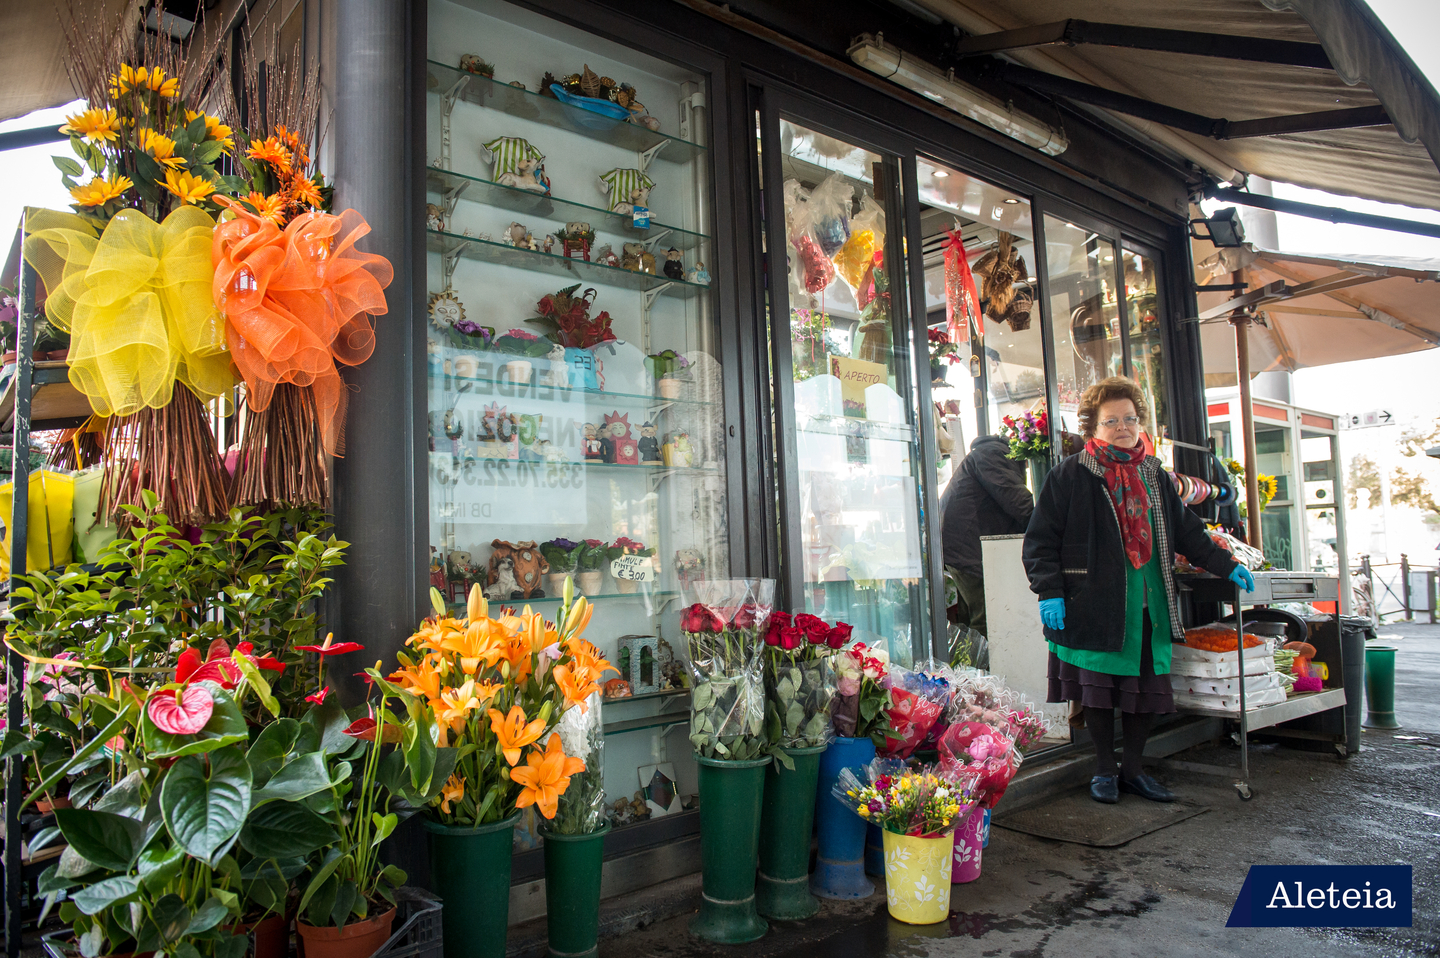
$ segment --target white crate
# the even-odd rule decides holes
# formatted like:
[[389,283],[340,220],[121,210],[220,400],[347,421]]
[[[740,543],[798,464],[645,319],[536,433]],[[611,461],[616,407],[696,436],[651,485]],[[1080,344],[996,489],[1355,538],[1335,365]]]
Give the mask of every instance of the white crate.
[[[1214,662],[1198,661],[1172,656],[1171,673],[1176,674],[1204,678],[1235,678],[1240,674],[1238,662],[1233,653],[1224,653],[1233,657],[1228,660]],[[1245,672],[1246,676],[1266,674],[1275,670],[1274,655],[1260,654],[1262,650],[1258,648],[1254,650],[1248,650],[1245,659]]]
[[[1239,696],[1240,680],[1236,678],[1222,679],[1208,678],[1172,673],[1171,682],[1173,690],[1177,693],[1185,693],[1193,695],[1212,695]],[[1272,671],[1262,674],[1247,676],[1245,680],[1245,689],[1248,695],[1283,687],[1278,673]]]
[[[1239,695],[1192,695],[1176,691],[1174,698],[1176,706],[1183,709],[1195,708],[1239,713],[1240,705]],[[1246,699],[1247,711],[1263,706],[1283,703],[1286,699],[1285,690],[1278,688],[1274,688],[1257,692],[1253,694],[1247,693]]]

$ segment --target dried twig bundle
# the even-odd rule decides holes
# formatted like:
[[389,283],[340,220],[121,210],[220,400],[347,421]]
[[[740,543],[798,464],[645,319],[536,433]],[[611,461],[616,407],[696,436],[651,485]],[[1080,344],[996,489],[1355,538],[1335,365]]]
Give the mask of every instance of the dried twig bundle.
[[206,407],[186,387],[178,385],[169,404],[159,409],[145,408],[136,414],[112,422],[105,442],[107,466],[100,498],[101,517],[111,517],[123,532],[134,521],[118,507],[128,504],[143,506],[141,491],[149,489],[159,497],[159,507],[177,526],[202,525],[225,516],[229,510],[227,478]]
[[50,451],[47,461],[48,466],[60,469],[78,470],[97,465],[103,460],[104,455],[103,434],[88,427],[90,421],[81,427],[63,430]]
[[317,506],[328,510],[328,478],[315,401],[311,388],[279,382],[267,407],[261,411],[248,410],[231,495],[232,503],[242,507],[258,507],[267,511],[298,506]]

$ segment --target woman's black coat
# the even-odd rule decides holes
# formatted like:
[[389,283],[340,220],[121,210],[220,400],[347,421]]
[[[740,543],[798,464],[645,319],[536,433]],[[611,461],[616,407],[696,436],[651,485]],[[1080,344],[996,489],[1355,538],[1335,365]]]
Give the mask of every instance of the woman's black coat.
[[[1118,652],[1124,645],[1128,558],[1124,555],[1118,517],[1103,480],[1104,468],[1089,452],[1083,451],[1062,461],[1046,478],[1024,540],[1023,559],[1032,590],[1042,599],[1064,597],[1066,605],[1064,630],[1043,629],[1047,640],[1077,650]],[[1192,565],[1226,578],[1238,563],[1229,552],[1214,545],[1201,519],[1183,505],[1157,457],[1147,456],[1138,467],[1149,489],[1157,491],[1161,502],[1152,503],[1153,548],[1158,557],[1171,609],[1178,609],[1173,571],[1175,551],[1182,553]],[[1172,615],[1172,639],[1183,641],[1181,627]]]

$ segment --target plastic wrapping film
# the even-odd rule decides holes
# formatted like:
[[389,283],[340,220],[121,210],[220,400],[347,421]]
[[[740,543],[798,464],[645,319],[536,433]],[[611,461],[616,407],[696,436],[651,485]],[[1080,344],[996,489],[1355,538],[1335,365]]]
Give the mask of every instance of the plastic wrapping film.
[[891,705],[887,711],[890,730],[883,749],[885,754],[903,758],[907,757],[926,740],[934,726],[942,719],[954,693],[948,667],[928,664],[921,669],[911,670],[896,666],[891,669]]
[[[894,833],[937,837],[949,834],[969,819],[979,803],[978,770],[955,763],[944,763],[909,767],[903,759],[882,757],[861,768],[842,768],[832,789],[832,796],[848,809],[868,821]],[[934,815],[930,799],[937,797],[941,801],[955,806],[954,813],[939,821]],[[906,787],[897,787],[902,779],[909,779],[912,784]],[[937,796],[939,788],[946,791]]]
[[739,579],[735,580],[706,580],[695,584],[697,600],[681,612],[681,629],[686,638],[692,687],[690,741],[702,757],[727,760],[755,759],[767,751],[764,736],[765,704],[762,636],[773,607],[774,580]]
[[558,801],[556,817],[546,828],[557,834],[574,835],[595,832],[605,823],[604,758],[604,739],[600,691],[595,691],[586,700],[586,708],[572,707],[562,715],[553,734],[560,736],[562,750],[566,756],[579,758],[585,762],[585,770],[571,776],[569,785]]

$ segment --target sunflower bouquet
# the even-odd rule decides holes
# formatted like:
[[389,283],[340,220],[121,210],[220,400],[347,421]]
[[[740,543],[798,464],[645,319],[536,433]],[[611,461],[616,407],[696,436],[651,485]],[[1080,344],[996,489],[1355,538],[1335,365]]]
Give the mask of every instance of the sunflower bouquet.
[[547,821],[555,819],[559,799],[575,774],[585,771],[586,761],[564,751],[565,735],[554,733],[565,712],[588,709],[601,677],[613,668],[594,645],[581,638],[594,610],[568,581],[555,623],[526,606],[518,615],[507,607],[494,617],[478,585],[470,590],[465,619],[447,616],[442,596],[430,590],[435,612],[406,643],[414,652],[398,654],[400,668],[388,675],[369,670],[386,699],[401,702],[407,715],[398,719],[405,735],[432,734],[438,746],[457,748],[458,757],[453,773],[425,811],[431,819],[445,825],[472,827],[498,822],[533,804]]

